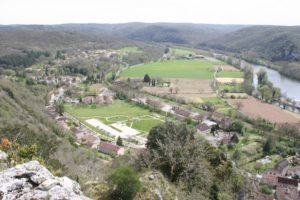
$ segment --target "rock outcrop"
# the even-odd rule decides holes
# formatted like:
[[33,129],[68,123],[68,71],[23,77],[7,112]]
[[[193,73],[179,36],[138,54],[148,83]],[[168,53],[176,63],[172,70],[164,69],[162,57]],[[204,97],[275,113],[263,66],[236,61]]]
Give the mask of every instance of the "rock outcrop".
[[18,165],[14,167],[0,172],[0,200],[23,199],[40,199],[59,200],[63,199],[66,200],[70,199],[75,200],[89,200],[89,198],[85,197],[81,191],[79,184],[70,179],[66,177],[56,177],[51,174],[46,168],[40,165],[38,161],[30,161],[30,162],[23,164]]

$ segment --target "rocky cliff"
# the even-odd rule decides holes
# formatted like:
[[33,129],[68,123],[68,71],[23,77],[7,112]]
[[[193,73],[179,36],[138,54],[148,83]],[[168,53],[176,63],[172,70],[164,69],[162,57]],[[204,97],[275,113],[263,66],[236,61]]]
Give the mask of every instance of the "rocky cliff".
[[23,199],[46,199],[55,200],[62,199],[66,200],[70,199],[75,200],[89,200],[89,198],[85,197],[81,191],[79,184],[70,179],[66,177],[56,177],[51,174],[46,168],[40,165],[38,161],[30,161],[30,162],[16,166],[0,172],[0,200]]

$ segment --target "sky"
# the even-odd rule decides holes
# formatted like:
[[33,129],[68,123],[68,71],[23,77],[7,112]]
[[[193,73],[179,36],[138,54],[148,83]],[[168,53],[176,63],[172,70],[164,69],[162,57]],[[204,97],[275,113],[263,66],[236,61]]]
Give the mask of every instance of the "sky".
[[300,25],[300,0],[204,0],[110,0],[0,0],[0,24],[51,24],[74,23],[114,23],[137,22],[169,22],[192,23],[221,24],[245,24],[268,25]]

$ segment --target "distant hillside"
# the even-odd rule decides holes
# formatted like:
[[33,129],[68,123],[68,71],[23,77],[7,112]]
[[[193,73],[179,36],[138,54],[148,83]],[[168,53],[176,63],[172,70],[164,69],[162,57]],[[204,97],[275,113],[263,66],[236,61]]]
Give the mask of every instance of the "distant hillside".
[[253,54],[257,56],[257,57],[261,57],[274,62],[279,61],[300,61],[300,27],[292,27],[270,26],[252,26],[254,27],[249,27],[226,34],[212,40],[207,41],[200,44],[199,43],[199,47],[208,47],[226,51],[231,51],[233,52]]
[[144,23],[126,23],[124,24],[74,24],[52,25],[26,25],[0,26],[0,55],[16,53],[20,52],[23,50],[49,50],[87,48],[118,48],[127,44],[134,43],[134,41],[147,42],[170,43],[192,45],[215,38],[227,33],[238,30],[245,26],[233,25],[235,26],[195,24],[183,24],[161,23],[150,24]]
[[194,24],[182,24],[160,23],[155,24],[136,24],[133,29],[132,24],[130,29],[125,26],[122,30],[122,35],[130,39],[142,41],[157,42],[194,45],[200,42],[206,41],[220,36],[230,32],[238,30],[244,26],[237,26],[239,25],[234,26],[216,25]]
[[56,50],[63,50],[82,48],[89,48],[93,47],[102,48],[109,48],[114,47],[114,45],[122,44],[124,40],[111,35],[105,32],[100,30],[96,31],[85,29],[74,28],[65,26],[40,26],[37,25],[33,26],[0,26],[0,55],[18,53],[24,50],[49,50],[47,51]]

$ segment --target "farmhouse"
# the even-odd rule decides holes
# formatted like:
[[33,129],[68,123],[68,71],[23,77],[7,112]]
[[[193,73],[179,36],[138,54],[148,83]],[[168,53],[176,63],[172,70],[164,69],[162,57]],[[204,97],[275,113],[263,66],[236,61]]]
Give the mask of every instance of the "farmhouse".
[[101,142],[98,146],[98,150],[103,153],[111,155],[124,155],[125,149],[124,151],[124,147],[121,147],[117,145],[110,143],[105,142]]

